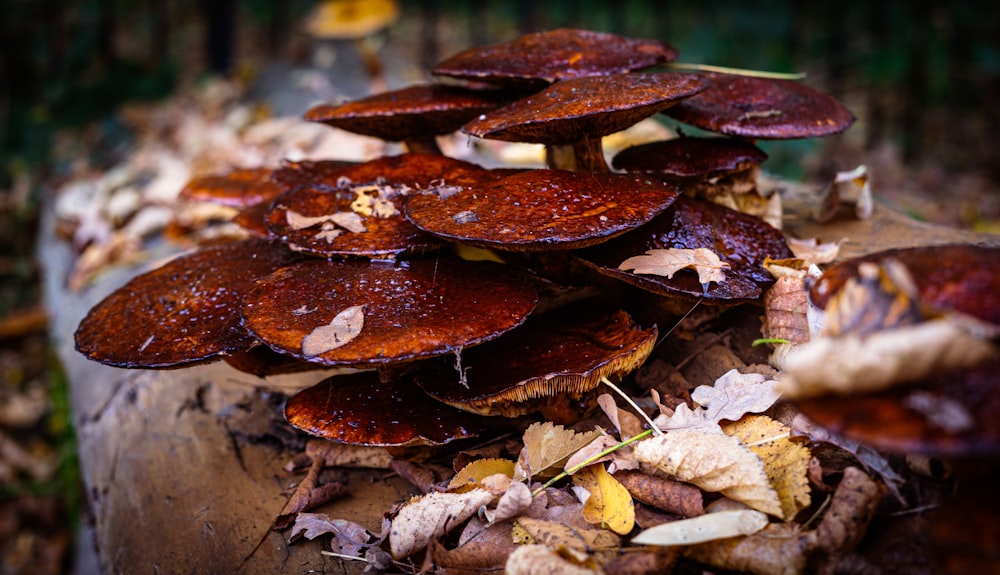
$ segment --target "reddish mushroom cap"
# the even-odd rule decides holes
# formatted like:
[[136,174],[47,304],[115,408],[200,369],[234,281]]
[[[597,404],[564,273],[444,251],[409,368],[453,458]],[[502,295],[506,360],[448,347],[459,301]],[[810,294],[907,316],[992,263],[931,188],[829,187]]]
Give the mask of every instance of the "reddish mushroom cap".
[[606,315],[580,314],[534,317],[517,329],[494,341],[462,352],[461,367],[467,378],[467,386],[461,385],[453,358],[423,363],[414,374],[415,381],[432,397],[463,410],[484,415],[514,416],[532,412],[554,400],[579,399],[599,385],[601,378],[625,374],[639,367],[652,350],[656,340],[657,328],[642,329],[622,310]]
[[482,176],[487,171],[476,165],[442,156],[423,154],[404,154],[398,156],[386,157],[337,170],[335,183],[327,180],[316,186],[302,186],[285,193],[274,201],[266,218],[266,224],[271,233],[283,240],[294,250],[321,256],[352,255],[371,257],[384,257],[434,248],[442,242],[435,237],[424,233],[405,219],[402,213],[403,202],[411,193],[435,185],[459,185]]
[[378,94],[339,105],[318,105],[305,113],[305,120],[320,122],[356,133],[375,137],[390,141],[403,141],[413,139],[424,139],[456,131],[466,122],[507,102],[509,98],[497,91],[472,90],[449,86],[433,85],[418,85]]
[[482,419],[431,399],[408,380],[380,381],[374,370],[355,374],[330,377],[290,398],[285,407],[285,418],[294,426],[308,433],[342,443],[375,446],[409,446],[445,444],[453,440],[473,437],[485,431]]
[[702,129],[727,135],[756,139],[790,139],[826,136],[844,131],[855,121],[855,117],[837,99],[796,81],[713,73],[704,75],[711,80],[711,87],[700,94],[669,109],[665,114],[680,121]]
[[713,178],[749,169],[759,165],[767,159],[767,154],[751,143],[741,140],[729,138],[710,138],[682,137],[670,140],[660,141],[633,146],[618,153],[612,161],[612,166],[616,169],[632,172],[660,173],[681,178]]
[[449,187],[445,193],[433,190],[412,196],[405,206],[406,217],[421,229],[429,233],[481,247],[515,251],[579,248],[604,241],[641,225],[669,207],[680,193],[675,186],[648,177],[617,174],[597,174],[559,170],[528,170],[478,185],[467,185],[458,192]]
[[[433,259],[397,262],[308,260],[279,270],[258,282],[245,299],[243,310],[245,328],[278,352],[321,364],[360,367],[404,361],[448,353],[492,339],[522,323],[535,306],[538,297],[530,280],[512,268],[488,262],[473,262],[442,257]],[[355,329],[347,341],[326,351],[328,344],[313,350],[306,339],[320,333],[348,311],[355,314]],[[358,330],[357,319],[364,319]]]
[[504,43],[469,49],[440,62],[431,72],[438,75],[508,84],[536,84],[586,76],[623,73],[650,67],[676,58],[677,51],[660,41],[648,39],[633,39],[602,32],[563,28],[545,32],[528,34]]
[[[733,303],[758,299],[774,279],[763,267],[764,258],[780,259],[793,257],[781,232],[759,218],[740,213],[722,206],[681,195],[669,209],[644,226],[610,241],[576,253],[584,262],[603,274],[620,279],[646,290],[663,295],[694,299],[703,298],[706,302]],[[627,258],[644,254],[650,249],[677,248],[683,249],[708,248],[731,266],[725,272],[725,281],[711,283],[703,287],[693,269],[681,269],[672,278],[630,272],[618,268]]]
[[92,360],[119,367],[138,368],[171,367],[210,359],[225,354],[249,349],[256,341],[240,324],[243,296],[256,280],[300,258],[279,244],[258,239],[249,239],[205,248],[177,258],[161,267],[136,277],[96,305],[81,322],[75,334],[76,349]]
[[305,187],[311,187],[327,189],[336,187],[341,171],[358,165],[358,162],[339,160],[306,160],[295,162],[288,162],[280,168],[273,170],[271,180],[280,186],[282,190],[286,192]]
[[271,201],[282,192],[282,188],[271,180],[272,170],[264,168],[236,169],[227,174],[198,177],[188,182],[178,195],[181,200],[210,202],[240,208]]

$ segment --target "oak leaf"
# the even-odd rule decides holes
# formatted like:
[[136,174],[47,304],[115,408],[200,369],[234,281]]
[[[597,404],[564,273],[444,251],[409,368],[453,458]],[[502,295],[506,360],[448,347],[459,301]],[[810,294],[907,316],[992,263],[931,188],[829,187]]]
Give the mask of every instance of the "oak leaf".
[[519,456],[514,473],[514,480],[534,479],[557,475],[559,467],[568,457],[600,435],[598,431],[579,433],[549,422],[532,424],[523,434],[524,446]]
[[767,515],[753,509],[741,509],[709,513],[695,517],[661,524],[642,531],[632,539],[632,543],[650,545],[672,546],[677,545],[688,545],[756,533],[766,527],[769,522]]
[[605,527],[621,535],[630,533],[635,524],[635,514],[634,503],[631,496],[626,488],[607,472],[603,465],[597,464],[582,469],[572,476],[574,485],[582,487],[590,494],[584,503],[583,513],[586,520],[591,523]]
[[450,493],[434,492],[412,499],[401,507],[392,521],[389,533],[390,552],[395,559],[404,558],[425,548],[431,540],[436,539],[458,526],[494,499],[493,493],[479,488],[463,493]]
[[717,254],[707,248],[684,249],[680,248],[669,248],[647,250],[645,254],[628,258],[619,265],[619,269],[626,271],[632,270],[635,274],[646,274],[663,276],[669,279],[679,270],[692,267],[698,274],[700,283],[721,282],[725,280],[724,270],[730,268],[730,264],[721,260]]
[[349,307],[337,314],[329,324],[317,327],[303,338],[302,345],[302,351],[304,355],[311,357],[317,356],[345,345],[359,335],[364,325],[364,304]]
[[776,402],[780,395],[776,390],[777,382],[755,373],[742,374],[734,369],[720,376],[712,386],[699,386],[692,391],[691,398],[702,407],[693,410],[685,404],[680,405],[670,417],[662,414],[653,421],[663,431],[687,429],[695,429],[711,433],[723,434],[718,422],[722,420],[736,421],[748,413],[762,412],[768,409]]

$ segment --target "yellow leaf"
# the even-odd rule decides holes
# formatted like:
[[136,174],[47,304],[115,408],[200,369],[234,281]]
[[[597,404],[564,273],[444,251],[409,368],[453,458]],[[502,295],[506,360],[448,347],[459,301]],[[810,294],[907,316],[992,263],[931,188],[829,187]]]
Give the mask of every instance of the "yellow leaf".
[[549,422],[532,424],[525,432],[523,436],[524,447],[519,456],[514,475],[514,480],[537,479],[556,475],[561,464],[576,451],[585,446],[601,434],[597,431],[579,433]]
[[706,491],[719,492],[754,509],[779,517],[783,516],[781,505],[777,494],[768,481],[762,460],[733,437],[694,430],[677,430],[639,442],[635,445],[634,454],[636,459],[680,480],[691,483]]
[[619,534],[624,535],[630,533],[635,524],[635,513],[633,500],[627,489],[616,480],[606,470],[603,465],[590,465],[573,475],[574,484],[585,488],[590,494],[585,503],[583,510],[584,518],[590,523],[599,524]]
[[349,307],[337,314],[329,324],[320,326],[304,337],[302,343],[302,353],[307,356],[317,356],[345,345],[357,336],[363,328],[364,324],[363,304]]
[[722,282],[725,278],[724,270],[730,268],[730,264],[721,260],[718,255],[706,248],[684,249],[676,248],[647,250],[644,255],[630,257],[620,264],[618,268],[626,271],[631,270],[637,274],[646,274],[664,276],[671,279],[677,271],[686,268],[692,268],[697,271],[700,283],[705,284],[712,282]]
[[678,545],[688,545],[755,533],[766,527],[769,521],[765,514],[751,509],[741,509],[715,512],[691,518],[660,524],[645,530],[632,539],[632,543],[640,544],[669,546]]
[[776,490],[780,501],[784,519],[790,521],[803,509],[810,504],[810,490],[807,475],[808,466],[811,454],[807,448],[789,439],[790,429],[779,422],[763,415],[747,415],[737,422],[723,425],[724,432],[728,435],[736,437],[747,447],[761,458],[771,486]]
[[474,485],[480,483],[484,478],[492,475],[501,474],[512,477],[514,472],[514,462],[509,460],[497,458],[486,458],[471,462],[459,471],[450,482],[448,488],[450,490],[469,485]]

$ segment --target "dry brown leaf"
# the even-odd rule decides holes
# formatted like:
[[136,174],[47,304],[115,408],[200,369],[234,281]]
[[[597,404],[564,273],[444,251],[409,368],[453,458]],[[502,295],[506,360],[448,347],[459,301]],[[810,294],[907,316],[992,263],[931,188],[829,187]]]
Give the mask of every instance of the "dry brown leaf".
[[549,575],[596,575],[601,572],[597,564],[584,554],[568,549],[551,549],[544,545],[531,544],[520,546],[509,556],[504,570],[507,575],[535,575],[542,573]]
[[364,304],[349,307],[337,314],[329,324],[317,327],[302,339],[302,353],[310,357],[317,356],[345,345],[359,335],[364,325]]
[[724,425],[723,430],[729,435],[737,437],[742,443],[761,458],[771,485],[777,491],[785,520],[790,521],[811,502],[810,489],[807,475],[811,453],[806,447],[789,439],[790,428],[768,417],[760,415],[747,415],[736,422]]
[[485,510],[485,517],[491,524],[508,520],[519,516],[529,509],[532,504],[531,489],[523,483],[515,482],[510,484],[506,491],[501,496],[494,510]]
[[838,241],[823,243],[817,238],[801,239],[789,237],[787,239],[788,245],[794,255],[803,262],[803,268],[813,264],[827,264],[836,260],[839,254],[840,248],[842,244],[848,241],[848,238],[843,238]]
[[591,459],[615,446],[619,445],[620,441],[609,435],[603,433],[585,446],[578,450],[565,461],[564,468],[570,470],[586,462],[589,464],[609,462],[608,471],[612,473],[628,469],[636,469],[640,466],[632,457],[631,446],[624,446],[611,452],[597,459]]
[[829,554],[843,554],[854,550],[863,538],[880,502],[886,491],[885,487],[872,479],[858,468],[849,467],[844,470],[843,477],[832,499],[830,506],[817,529],[819,547]]
[[747,413],[754,413],[767,410],[775,403],[780,395],[776,390],[777,382],[766,378],[762,375],[752,373],[742,374],[733,369],[719,377],[713,386],[698,386],[691,394],[692,399],[703,407],[693,410],[683,403],[670,416],[660,415],[654,421],[658,428],[664,431],[683,430],[699,430],[708,433],[723,434],[718,421],[725,420],[736,421]]
[[611,531],[603,529],[576,529],[564,523],[525,517],[516,519],[513,533],[514,543],[525,544],[537,543],[545,545],[554,549],[562,547],[586,553],[604,555],[617,553],[620,547],[620,538]]
[[289,472],[293,472],[311,465],[312,461],[317,458],[323,460],[324,467],[337,467],[387,469],[392,458],[388,451],[382,447],[363,446],[342,444],[323,439],[312,439],[307,442],[305,452],[301,455],[294,458],[285,465],[284,469]]
[[466,520],[477,513],[479,509],[494,500],[493,494],[483,489],[474,489],[464,493],[449,493],[433,492],[411,500],[402,506],[393,519],[389,533],[390,551],[394,559],[402,559],[425,548],[432,539],[436,539],[459,526]]
[[524,445],[515,468],[514,475],[515,480],[537,479],[555,475],[559,467],[568,457],[600,435],[598,431],[579,433],[549,422],[531,424],[524,433],[523,438]]
[[582,469],[572,476],[574,485],[585,488],[589,494],[584,504],[583,513],[585,519],[589,522],[609,529],[621,535],[626,535],[630,533],[635,524],[635,513],[633,500],[627,489],[608,473],[602,464],[595,464]]
[[485,458],[471,462],[459,471],[451,480],[448,487],[451,490],[464,486],[479,484],[484,478],[498,474],[503,474],[509,477],[513,477],[515,463],[509,460],[497,458]]
[[781,506],[777,493],[769,483],[762,460],[733,437],[694,430],[677,430],[639,442],[635,445],[634,454],[637,460],[679,480],[691,483],[707,491],[719,492],[752,508],[779,517],[783,516]]
[[797,575],[805,571],[810,554],[816,546],[816,535],[814,531],[803,532],[797,524],[782,523],[770,524],[763,530],[753,535],[709,542],[689,547],[685,555],[695,560],[717,568],[750,573],[757,575]]
[[515,548],[510,535],[511,525],[506,523],[483,529],[480,536],[460,544],[455,549],[447,549],[436,541],[431,541],[428,549],[429,561],[436,567],[444,570],[450,575],[480,575],[491,572],[501,573],[508,558]]
[[632,270],[635,274],[646,274],[663,276],[670,279],[677,271],[687,268],[695,269],[698,274],[700,283],[721,282],[725,280],[724,270],[730,268],[730,264],[721,260],[717,254],[707,248],[684,249],[680,248],[669,248],[647,250],[645,255],[634,256],[627,259],[619,265],[619,269],[626,271]]
[[342,519],[331,519],[327,514],[299,513],[291,529],[289,542],[301,536],[311,540],[324,535],[331,535],[330,546],[332,551],[338,553],[355,557],[360,557],[365,549],[375,540],[374,536],[359,524]]
[[666,523],[649,528],[636,535],[631,542],[635,544],[668,546],[689,545],[744,535],[751,535],[765,528],[770,523],[766,514],[750,509],[741,509],[709,513],[695,517]]
[[690,517],[704,514],[703,498],[701,490],[687,483],[680,482],[667,478],[630,470],[617,472],[613,475],[629,492],[635,499],[645,504],[686,517]]
[[645,431],[643,421],[637,416],[630,411],[619,408],[613,396],[607,393],[598,395],[597,403],[605,414],[609,419],[623,441],[640,434]]

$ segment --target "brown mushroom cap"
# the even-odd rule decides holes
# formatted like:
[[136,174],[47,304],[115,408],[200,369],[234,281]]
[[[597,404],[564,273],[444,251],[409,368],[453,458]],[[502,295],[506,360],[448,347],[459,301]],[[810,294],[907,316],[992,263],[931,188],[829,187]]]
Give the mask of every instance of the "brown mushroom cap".
[[711,87],[699,94],[669,109],[665,114],[680,121],[702,129],[727,135],[756,139],[790,139],[826,136],[844,131],[855,121],[855,117],[837,100],[802,83],[794,81],[726,74],[711,73],[704,76],[711,81]]
[[294,250],[320,256],[351,255],[370,257],[384,257],[434,248],[441,243],[439,239],[421,231],[403,217],[402,210],[405,199],[417,190],[437,185],[461,185],[488,172],[477,165],[442,156],[427,154],[403,154],[398,156],[385,157],[337,170],[316,186],[302,186],[286,192],[274,201],[266,218],[266,224],[271,233],[283,240]]
[[577,314],[537,317],[496,341],[461,352],[461,367],[467,378],[468,387],[461,385],[453,357],[423,363],[414,374],[415,381],[432,397],[460,409],[484,415],[516,416],[536,411],[555,400],[578,400],[599,385],[601,378],[625,374],[639,367],[652,350],[656,340],[657,328],[642,329],[622,310],[606,316]]
[[[489,262],[473,262],[442,257],[433,259],[397,262],[310,260],[286,267],[259,281],[246,297],[243,310],[245,328],[276,351],[313,362],[329,365],[364,367],[444,354],[489,340],[521,324],[537,303],[537,295],[530,280],[512,268]],[[304,349],[304,340],[348,310],[357,310],[359,305],[363,316],[363,327],[346,343],[324,352],[307,353]]]
[[248,206],[243,208],[233,216],[232,221],[246,231],[250,236],[265,239],[274,239],[273,235],[266,225],[266,217],[271,209],[271,202],[268,201]]
[[[617,278],[656,294],[693,299],[703,298],[706,303],[736,303],[760,298],[765,287],[775,280],[762,266],[765,258],[781,259],[793,257],[781,232],[760,219],[715,204],[681,195],[669,209],[644,226],[605,243],[576,252],[584,262],[603,274]],[[693,270],[681,269],[672,278],[635,273],[619,269],[619,265],[630,257],[644,254],[648,250],[664,248],[708,248],[730,265],[723,282],[710,282],[707,287],[702,286]]]
[[624,129],[705,89],[709,85],[699,76],[691,74],[667,73],[637,73],[575,78],[559,82],[538,93],[478,117],[465,125],[462,131],[475,136],[499,140],[559,145],[568,144],[587,139],[595,139]]
[[604,241],[641,225],[668,208],[680,193],[675,186],[648,177],[619,174],[598,174],[557,170],[528,170],[479,185],[464,186],[459,192],[449,187],[446,194],[433,190],[412,196],[405,206],[406,217],[418,227],[431,234],[481,247],[513,251],[580,248]]
[[153,368],[170,367],[207,360],[225,354],[249,349],[256,341],[240,324],[243,296],[256,280],[300,258],[279,244],[259,239],[248,239],[205,248],[177,258],[161,267],[136,277],[96,305],[81,322],[75,334],[76,349],[92,360],[114,366],[132,368]]
[[323,123],[356,133],[375,137],[390,141],[405,141],[413,139],[424,139],[456,131],[465,123],[481,114],[499,107],[510,99],[497,91],[473,90],[441,85],[416,85],[402,89],[378,94],[339,105],[321,105],[311,108],[305,115],[306,120]]
[[296,162],[288,162],[282,167],[272,171],[271,180],[280,186],[282,190],[286,192],[305,187],[328,189],[336,187],[341,170],[357,166],[358,162],[339,160],[305,160]]
[[587,76],[623,73],[650,67],[676,58],[677,50],[657,40],[628,38],[612,34],[584,30],[563,28],[544,32],[528,34],[504,43],[469,49],[444,60],[434,67],[433,74],[466,79],[508,84],[536,84]]
[[767,158],[767,154],[751,143],[742,140],[729,138],[712,138],[682,137],[669,140],[654,142],[633,146],[618,153],[612,161],[612,166],[616,169],[632,172],[659,173],[680,178],[714,178],[737,172],[748,170],[763,163]]
[[374,371],[330,377],[290,398],[285,407],[285,418],[294,426],[308,433],[342,443],[375,446],[400,446],[441,445],[457,439],[473,437],[485,431],[482,419],[431,399],[408,380],[391,380],[383,383]]
[[205,201],[240,208],[271,201],[282,192],[282,188],[270,179],[272,170],[266,168],[235,169],[227,174],[198,177],[187,183],[179,194],[179,199],[189,201]]

